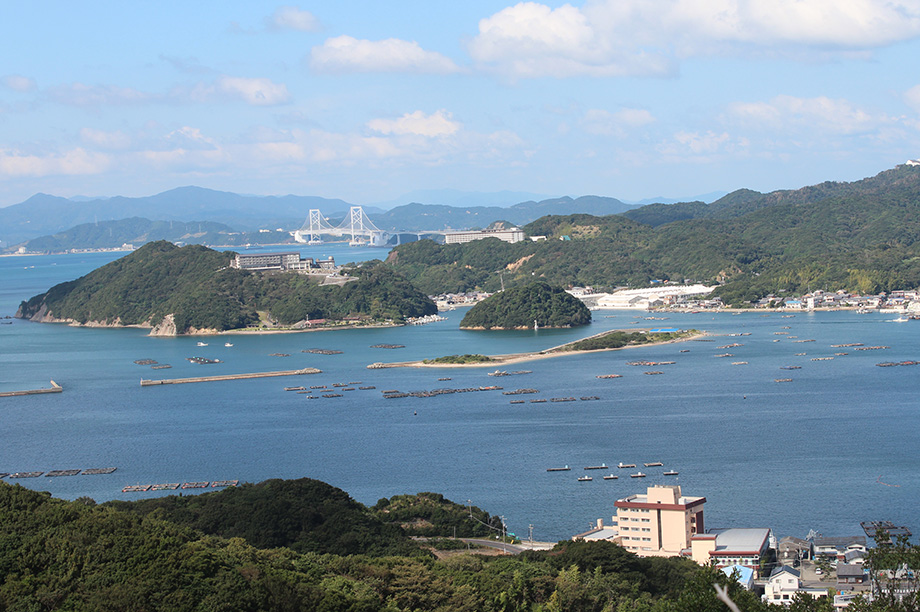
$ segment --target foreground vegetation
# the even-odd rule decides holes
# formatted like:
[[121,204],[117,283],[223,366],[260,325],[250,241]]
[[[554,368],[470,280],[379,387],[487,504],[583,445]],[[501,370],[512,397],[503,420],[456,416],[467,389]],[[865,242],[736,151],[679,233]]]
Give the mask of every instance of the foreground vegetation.
[[390,267],[374,262],[347,271],[357,279],[342,286],[325,286],[310,278],[296,273],[261,273],[230,268],[229,264],[235,253],[219,252],[200,246],[177,247],[170,242],[160,241],[147,244],[131,254],[104,266],[79,279],[60,284],[22,303],[19,316],[111,325],[159,325],[169,314],[173,317],[176,333],[205,329],[221,331],[259,325],[261,312],[265,312],[274,324],[292,325],[305,320],[402,320],[436,313],[436,306]]
[[[43,610],[106,611],[372,611],[476,611],[501,612],[546,611],[721,612],[728,609],[717,597],[713,584],[725,586],[731,599],[744,611],[763,612],[774,610],[719,571],[679,558],[641,558],[610,542],[562,541],[551,551],[495,556],[456,552],[440,561],[408,536],[486,535],[501,523],[481,510],[455,504],[434,493],[395,496],[367,509],[336,488],[308,478],[294,481],[273,481],[189,497],[172,497],[97,505],[88,497],[68,502],[0,480],[0,610],[12,612]],[[896,547],[869,555],[873,567],[915,566],[919,549],[902,542]],[[858,603],[856,611],[915,610],[916,597],[901,602],[884,598],[877,604]],[[801,598],[789,607],[794,611],[830,611],[830,602]]]
[[546,216],[524,226],[528,236],[546,236],[546,241],[509,244],[492,238],[458,245],[438,245],[427,240],[398,246],[387,260],[427,294],[476,290],[497,291],[503,282],[508,287],[522,286],[537,278],[557,286],[591,286],[607,290],[620,286],[645,287],[653,280],[725,283],[716,290],[726,304],[739,306],[769,294],[796,295],[815,289],[852,291],[865,294],[920,287],[920,166],[901,166],[855,183],[826,183],[797,190],[764,194],[748,190],[739,190],[709,205],[700,202],[670,205],[650,205],[624,214],[599,217],[585,214]]

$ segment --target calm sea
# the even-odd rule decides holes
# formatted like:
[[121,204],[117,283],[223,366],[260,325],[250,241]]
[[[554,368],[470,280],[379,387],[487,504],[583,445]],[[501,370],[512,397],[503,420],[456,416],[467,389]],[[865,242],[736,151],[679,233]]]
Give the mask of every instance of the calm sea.
[[[62,394],[1,399],[0,472],[118,467],[112,475],[6,479],[65,498],[134,499],[155,493],[122,494],[124,485],[233,479],[256,482],[271,478],[315,477],[341,488],[366,505],[396,494],[434,491],[505,517],[511,531],[547,541],[568,538],[598,518],[610,518],[615,500],[658,483],[679,483],[686,494],[706,496],[707,527],[770,527],[780,536],[804,536],[811,528],[828,536],[860,534],[859,521],[885,519],[917,529],[919,498],[920,366],[875,367],[881,361],[920,360],[920,322],[896,322],[894,315],[844,312],[805,314],[669,314],[667,320],[645,321],[646,312],[597,311],[589,329],[506,332],[459,331],[460,308],[441,323],[390,329],[192,338],[150,338],[142,330],[84,329],[17,321],[0,326],[0,391],[47,387],[51,378],[65,387]],[[670,326],[707,330],[712,340],[543,360],[513,366],[533,373],[502,377],[488,377],[489,368],[366,370],[367,364],[463,353],[506,353],[542,349],[611,328]],[[115,259],[116,253],[0,258],[0,316],[14,313],[18,302]],[[324,370],[313,376],[140,388],[138,380],[309,367]],[[384,400],[380,391],[478,387],[496,384],[506,389],[535,388],[538,394],[509,396],[496,391]],[[335,255],[337,261],[383,258],[386,251],[327,245],[300,249],[307,256]],[[591,471],[593,482],[576,482],[586,465],[655,462],[665,466],[644,468],[646,479],[629,479],[626,468]],[[351,384],[341,397],[309,400],[283,386]],[[600,400],[531,404],[531,398],[592,397]],[[874,352],[830,346],[847,343],[891,346]],[[626,365],[633,360],[676,361],[673,365],[646,367]],[[159,371],[133,363],[152,358],[173,368]],[[220,365],[194,365],[186,357],[219,358]],[[342,354],[320,355],[301,352],[313,348],[340,350]],[[377,343],[405,345],[399,349],[370,348]],[[618,379],[596,379],[607,372],[623,375]],[[680,471],[677,477],[661,475],[666,468]],[[546,472],[568,464],[570,472]],[[601,480],[613,471],[619,480]]]

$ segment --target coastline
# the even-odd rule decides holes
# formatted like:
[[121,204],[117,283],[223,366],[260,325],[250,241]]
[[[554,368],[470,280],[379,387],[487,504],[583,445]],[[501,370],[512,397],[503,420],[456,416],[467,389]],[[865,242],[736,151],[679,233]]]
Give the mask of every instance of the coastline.
[[[709,336],[708,332],[701,332],[686,337],[658,342],[628,345],[616,348],[564,351],[559,349],[565,346],[584,340],[582,339],[547,349],[543,351],[493,355],[487,355],[491,360],[486,362],[449,364],[445,363],[425,363],[421,360],[402,362],[377,362],[366,367],[370,369],[379,369],[412,367],[419,368],[485,368],[508,365],[564,356],[608,352],[640,347],[658,346],[696,340]],[[642,331],[640,330],[610,330],[614,331]]]

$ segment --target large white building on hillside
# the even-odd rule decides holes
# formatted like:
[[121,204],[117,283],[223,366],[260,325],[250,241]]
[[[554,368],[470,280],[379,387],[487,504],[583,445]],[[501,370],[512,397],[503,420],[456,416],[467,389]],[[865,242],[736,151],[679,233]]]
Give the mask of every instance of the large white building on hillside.
[[452,232],[445,233],[445,240],[446,244],[460,244],[492,237],[511,243],[523,241],[525,236],[523,230],[516,228],[508,229],[480,230],[475,230]]

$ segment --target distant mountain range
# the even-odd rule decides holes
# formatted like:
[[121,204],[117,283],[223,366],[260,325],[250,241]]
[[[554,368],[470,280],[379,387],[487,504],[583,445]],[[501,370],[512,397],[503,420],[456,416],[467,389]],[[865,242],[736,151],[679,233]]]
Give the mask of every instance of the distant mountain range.
[[441,205],[464,208],[465,207],[507,207],[524,201],[538,201],[548,199],[549,195],[518,191],[476,192],[446,189],[438,190],[418,190],[410,192],[390,201],[372,203],[374,207],[388,210],[396,207],[414,203]]
[[614,198],[595,196],[583,196],[575,199],[568,197],[522,202],[506,208],[496,206],[482,207],[455,207],[443,205],[429,205],[416,203],[400,206],[381,214],[369,215],[374,223],[382,230],[420,230],[484,228],[496,221],[502,220],[517,225],[523,225],[546,215],[562,215],[578,213],[585,213],[600,216],[623,213],[636,208]]
[[[38,193],[22,203],[0,209],[0,245],[8,247],[39,239],[37,243],[28,245],[29,250],[50,250],[56,244],[74,248],[106,248],[140,240],[151,228],[139,227],[135,219],[187,223],[218,223],[226,226],[221,232],[254,232],[267,229],[296,230],[303,225],[311,209],[318,209],[335,224],[347,215],[351,204],[342,200],[308,196],[250,196],[195,187],[182,187],[148,197],[65,198]],[[635,208],[613,198],[585,196],[575,199],[567,197],[519,202],[511,206],[454,206],[413,203],[399,206],[388,211],[372,206],[364,206],[364,212],[383,230],[434,230],[485,227],[500,219],[520,226],[547,214],[565,214],[580,212],[601,215],[621,213]],[[154,238],[173,240],[186,234],[202,234],[193,228],[157,227]],[[527,195],[513,192],[500,194],[470,194],[473,200],[482,197],[492,201]],[[198,236],[196,242],[215,244],[210,236]],[[455,202],[464,198],[462,192],[454,192]],[[238,244],[221,238],[218,244]],[[103,224],[101,232],[88,227]],[[434,196],[443,192],[419,192]]]
[[182,187],[151,196],[134,198],[120,196],[79,201],[39,193],[21,203],[0,209],[0,239],[4,246],[17,244],[33,238],[57,233],[84,224],[138,217],[169,221],[213,221],[226,224],[237,230],[254,230],[281,227],[298,229],[307,217],[310,208],[320,208],[325,215],[346,215],[350,205],[342,200],[308,196],[246,196],[196,187]]

